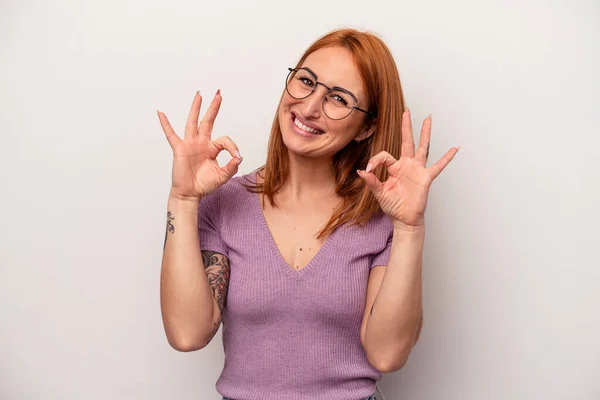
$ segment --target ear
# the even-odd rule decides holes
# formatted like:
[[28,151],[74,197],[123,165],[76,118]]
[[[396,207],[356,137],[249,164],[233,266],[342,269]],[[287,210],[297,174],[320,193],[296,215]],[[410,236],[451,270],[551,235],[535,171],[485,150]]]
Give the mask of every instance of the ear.
[[375,131],[377,123],[377,119],[373,119],[369,124],[364,131],[355,137],[354,139],[357,143],[369,138],[371,136],[372,136]]

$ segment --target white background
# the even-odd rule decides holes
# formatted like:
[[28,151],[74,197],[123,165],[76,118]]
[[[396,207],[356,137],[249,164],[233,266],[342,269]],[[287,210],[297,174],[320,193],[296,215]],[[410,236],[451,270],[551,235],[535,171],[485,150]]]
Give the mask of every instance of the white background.
[[331,29],[345,26],[374,31],[386,41],[396,58],[417,138],[423,118],[433,114],[431,161],[439,159],[451,146],[462,145],[461,151],[433,185],[428,203],[424,274],[424,325],[421,338],[403,370],[385,376],[381,385],[388,400],[600,399],[600,276],[599,245],[600,4],[597,0],[561,1],[335,1],[219,2],[215,1],[2,1],[0,5],[0,169],[2,225],[0,236],[0,398],[8,400],[41,399],[221,399],[214,387],[224,362],[220,332],[205,350],[183,354],[169,348],[164,335],[159,308],[159,278],[172,155],[154,111],[165,111],[180,134],[196,89],[208,99],[221,87],[224,99],[213,136],[229,135],[239,145],[244,161],[239,172],[246,173],[263,164],[270,126],[287,72],[310,43]]

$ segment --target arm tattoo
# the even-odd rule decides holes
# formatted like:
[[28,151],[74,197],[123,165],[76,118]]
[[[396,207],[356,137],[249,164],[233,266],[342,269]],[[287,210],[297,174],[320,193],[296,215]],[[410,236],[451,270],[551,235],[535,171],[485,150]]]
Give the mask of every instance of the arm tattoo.
[[220,317],[218,320],[213,322],[213,328],[209,337],[206,343],[206,345],[208,345],[217,332],[219,328],[221,321]]
[[[222,254],[212,251],[206,251],[202,250],[202,259],[208,281],[220,311],[222,313],[226,303],[227,291],[230,275],[230,266],[228,258]],[[216,328],[218,329],[218,323]]]
[[171,212],[169,211],[168,210],[167,219],[167,224],[166,228],[164,244],[163,249],[163,251],[166,247],[167,238],[168,232],[174,233],[174,226],[172,222],[175,218],[173,217]]

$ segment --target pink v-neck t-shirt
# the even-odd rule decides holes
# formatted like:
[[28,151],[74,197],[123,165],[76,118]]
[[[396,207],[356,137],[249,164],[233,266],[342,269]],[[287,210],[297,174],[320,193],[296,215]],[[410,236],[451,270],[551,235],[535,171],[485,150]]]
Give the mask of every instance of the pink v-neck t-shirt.
[[369,363],[360,341],[360,329],[364,311],[369,273],[372,267],[387,264],[391,247],[393,228],[391,219],[383,214],[373,217],[364,227],[343,225],[333,232],[312,260],[301,270],[292,269],[283,258],[267,226],[258,195],[247,190],[244,184],[255,182],[256,176],[254,172],[232,179],[202,200],[199,205],[198,229],[201,249],[222,253],[229,258],[231,271],[223,318],[222,338],[225,355],[223,370],[216,384],[217,392],[228,398],[253,400],[358,399],[370,396],[382,374]]

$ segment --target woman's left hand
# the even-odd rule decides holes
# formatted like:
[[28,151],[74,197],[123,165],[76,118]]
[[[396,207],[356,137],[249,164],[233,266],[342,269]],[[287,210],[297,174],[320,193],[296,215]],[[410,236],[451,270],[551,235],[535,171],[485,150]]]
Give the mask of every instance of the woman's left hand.
[[[453,147],[437,162],[427,169],[426,165],[429,152],[431,129],[431,115],[424,120],[416,155],[410,115],[410,110],[403,113],[401,133],[402,137],[401,156],[398,161],[388,153],[383,151],[371,158],[365,170],[357,172],[375,196],[384,212],[393,219],[394,223],[410,229],[424,226],[424,217],[429,190],[432,182],[452,160],[460,148]],[[371,172],[381,165],[387,168],[389,178],[383,183]]]

